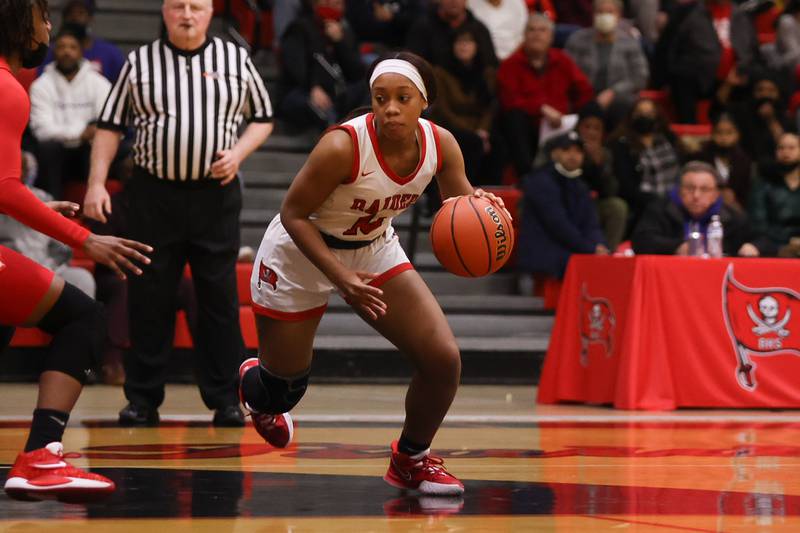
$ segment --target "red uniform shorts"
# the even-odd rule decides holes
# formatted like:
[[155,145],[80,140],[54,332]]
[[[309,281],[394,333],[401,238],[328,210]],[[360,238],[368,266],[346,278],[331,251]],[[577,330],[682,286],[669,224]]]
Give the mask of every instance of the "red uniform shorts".
[[50,286],[55,274],[37,263],[10,249],[0,246],[0,324],[4,325],[15,326],[23,325],[41,300]]

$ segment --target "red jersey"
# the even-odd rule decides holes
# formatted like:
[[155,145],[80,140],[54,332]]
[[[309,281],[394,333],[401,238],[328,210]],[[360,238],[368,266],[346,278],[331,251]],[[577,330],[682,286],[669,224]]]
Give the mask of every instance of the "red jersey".
[[30,101],[26,92],[13,75],[8,64],[4,58],[0,57],[0,123],[0,211],[35,229],[71,246],[81,247],[90,234],[88,230],[52,210],[37,198],[21,181],[21,139],[29,118]]

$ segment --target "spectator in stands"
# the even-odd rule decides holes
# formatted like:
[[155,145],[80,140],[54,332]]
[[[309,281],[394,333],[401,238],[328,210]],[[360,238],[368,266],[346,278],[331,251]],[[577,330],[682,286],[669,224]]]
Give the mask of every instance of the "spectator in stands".
[[593,90],[588,80],[575,63],[563,51],[551,48],[553,37],[553,21],[540,14],[532,14],[527,23],[523,43],[520,49],[503,62],[498,70],[497,81],[499,102],[502,110],[501,119],[505,137],[512,161],[518,174],[522,176],[530,171],[538,146],[539,130],[543,120],[552,128],[561,128],[563,115],[575,112],[593,99]]
[[30,92],[31,105],[30,126],[34,136],[38,142],[38,152],[39,170],[36,184],[56,198],[61,198],[63,183],[67,180],[85,181],[88,175],[91,144],[95,131],[95,124],[111,86],[108,80],[94,70],[82,56],[80,38],[75,29],[65,25],[54,41],[55,62],[47,66],[43,74],[33,82]]
[[610,250],[614,251],[623,239],[626,227],[628,214],[627,204],[618,195],[618,182],[614,174],[611,155],[605,144],[605,116],[601,107],[595,102],[591,102],[580,111],[576,130],[583,144],[585,154],[581,178],[591,191],[600,223]]
[[609,122],[614,125],[625,116],[638,97],[638,93],[647,86],[649,74],[648,63],[638,40],[628,35],[619,28],[619,23],[622,12],[622,0],[595,0],[594,27],[580,30],[572,34],[566,44],[565,50],[578,65],[591,82],[596,94],[596,100],[606,111]]
[[290,123],[301,128],[315,127],[322,129],[336,122],[352,110],[367,102],[367,89],[364,79],[365,73],[355,36],[343,16],[344,0],[312,0],[286,30],[281,41],[280,51],[282,71],[283,98],[281,104],[281,114]]
[[677,183],[680,160],[675,137],[671,132],[664,116],[651,99],[641,99],[634,106],[627,118],[614,133],[610,145],[613,158],[614,173],[619,181],[621,198],[626,202],[635,222],[639,217],[648,203],[654,199],[665,196]]
[[739,131],[732,117],[728,114],[723,113],[714,120],[711,139],[703,143],[700,153],[693,155],[693,159],[704,161],[714,166],[720,178],[719,184],[723,201],[727,205],[741,212],[745,211],[748,204],[751,187],[752,161],[739,143],[740,137]]
[[[104,76],[112,83],[116,81],[125,62],[125,58],[120,49],[112,43],[93,35],[91,27],[96,7],[94,0],[68,0],[62,10],[62,24],[68,24],[78,26],[82,31],[82,40],[83,56],[92,65],[95,70]],[[45,61],[44,66],[52,61],[54,57],[50,52]]]
[[431,118],[449,130],[455,137],[462,149],[464,156],[466,174],[472,184],[486,183],[484,176],[487,172],[483,163],[488,161],[491,150],[490,134],[494,112],[494,99],[495,69],[483,63],[481,56],[477,54],[478,45],[474,36],[469,29],[463,28],[455,32],[452,53],[445,64],[434,66],[437,86],[437,97],[431,111]]
[[696,106],[698,101],[711,96],[715,86],[727,78],[733,68],[745,74],[758,58],[758,41],[752,21],[748,13],[736,6],[729,0],[698,0],[694,6],[678,23],[667,47],[667,74],[673,101],[677,109],[678,119],[680,123],[697,123]]
[[518,254],[518,267],[524,273],[545,274],[559,278],[563,277],[569,258],[574,253],[595,254],[609,254],[588,188],[580,179],[584,156],[583,145],[577,133],[573,131],[559,136],[550,141],[547,146],[552,162],[527,175],[523,180],[523,210],[519,235]]
[[307,2],[309,0],[278,0],[273,2],[272,11],[274,40],[273,43],[274,50],[279,50],[281,41],[286,30],[289,26],[299,15],[303,6],[303,2]]
[[462,29],[469,29],[474,36],[478,45],[478,53],[482,63],[496,68],[498,64],[496,53],[489,30],[466,7],[466,0],[441,0],[437,3],[432,4],[429,12],[421,17],[412,26],[407,37],[406,46],[408,50],[421,56],[427,60],[433,65],[442,65],[446,63],[452,49],[454,31]]
[[479,21],[483,23],[489,30],[498,60],[503,61],[515,51],[521,44],[528,15],[528,10],[524,0],[468,0],[467,4],[469,9]]
[[746,215],[724,204],[719,188],[720,178],[714,167],[705,162],[693,161],[688,163],[682,168],[679,186],[671,190],[667,198],[657,199],[648,206],[632,234],[632,243],[634,251],[639,254],[688,255],[690,251],[687,239],[691,228],[696,224],[700,231],[704,236],[713,215],[719,215],[724,230],[723,245],[723,253],[728,256],[756,257],[762,254],[755,244],[754,234],[748,224]]
[[785,113],[786,105],[781,93],[779,81],[774,74],[766,71],[760,71],[755,77],[752,83],[752,91],[750,97],[743,101],[735,102],[730,102],[726,100],[724,95],[718,92],[718,99],[712,107],[712,113],[719,109],[727,109],[736,123],[741,134],[741,145],[752,159],[762,166],[769,164],[773,159],[778,140],[783,133],[791,129],[791,123]]
[[762,180],[754,187],[750,209],[751,219],[756,230],[763,234],[770,250],[781,257],[800,257],[800,138],[794,134],[788,133],[781,136],[776,150],[776,162]]
[[793,75],[795,69],[800,63],[800,0],[789,0],[785,4],[782,13],[777,22],[777,32],[775,44],[775,51],[777,55],[775,65],[779,69],[788,71]]
[[635,25],[647,43],[655,43],[658,38],[659,31],[658,22],[661,0],[628,0],[626,3],[627,10],[633,20]]
[[346,5],[346,17],[360,41],[379,44],[392,49],[402,48],[412,25],[424,12],[421,0],[347,0]]
[[557,20],[559,24],[572,25],[577,29],[591,27],[593,20],[592,14],[593,12],[593,0],[558,0],[555,5]]

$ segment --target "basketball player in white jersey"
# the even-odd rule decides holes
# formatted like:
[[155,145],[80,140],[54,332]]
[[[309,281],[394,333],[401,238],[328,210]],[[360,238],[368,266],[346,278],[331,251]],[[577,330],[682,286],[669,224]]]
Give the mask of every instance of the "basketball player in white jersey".
[[430,445],[456,393],[460,377],[460,352],[453,334],[435,297],[407,259],[390,221],[415,203],[435,175],[443,198],[473,194],[487,197],[501,205],[503,201],[468,184],[459,147],[451,133],[419,117],[436,95],[431,67],[417,55],[401,52],[375,63],[370,72],[372,112],[349,121],[325,133],[292,183],[279,214],[270,223],[256,257],[250,284],[259,337],[260,359],[247,359],[240,368],[240,395],[257,431],[272,445],[283,448],[291,442],[293,427],[288,411],[296,405],[306,390],[312,356],[313,339],[330,294],[337,289],[360,316],[410,358],[415,370],[406,398],[406,419],[400,439],[392,443],[391,463],[384,479],[398,488],[416,490],[424,494],[461,495],[465,486],[445,469],[440,458],[430,455]]

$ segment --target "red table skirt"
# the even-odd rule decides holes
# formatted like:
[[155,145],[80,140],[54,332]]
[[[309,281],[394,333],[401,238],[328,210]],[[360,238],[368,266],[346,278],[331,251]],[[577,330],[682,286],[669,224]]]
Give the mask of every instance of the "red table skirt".
[[552,336],[542,372],[538,395],[539,403],[569,401],[608,404],[624,409],[668,410],[679,407],[800,408],[800,261],[779,259],[704,259],[658,256],[617,257],[573,256],[565,277]]

